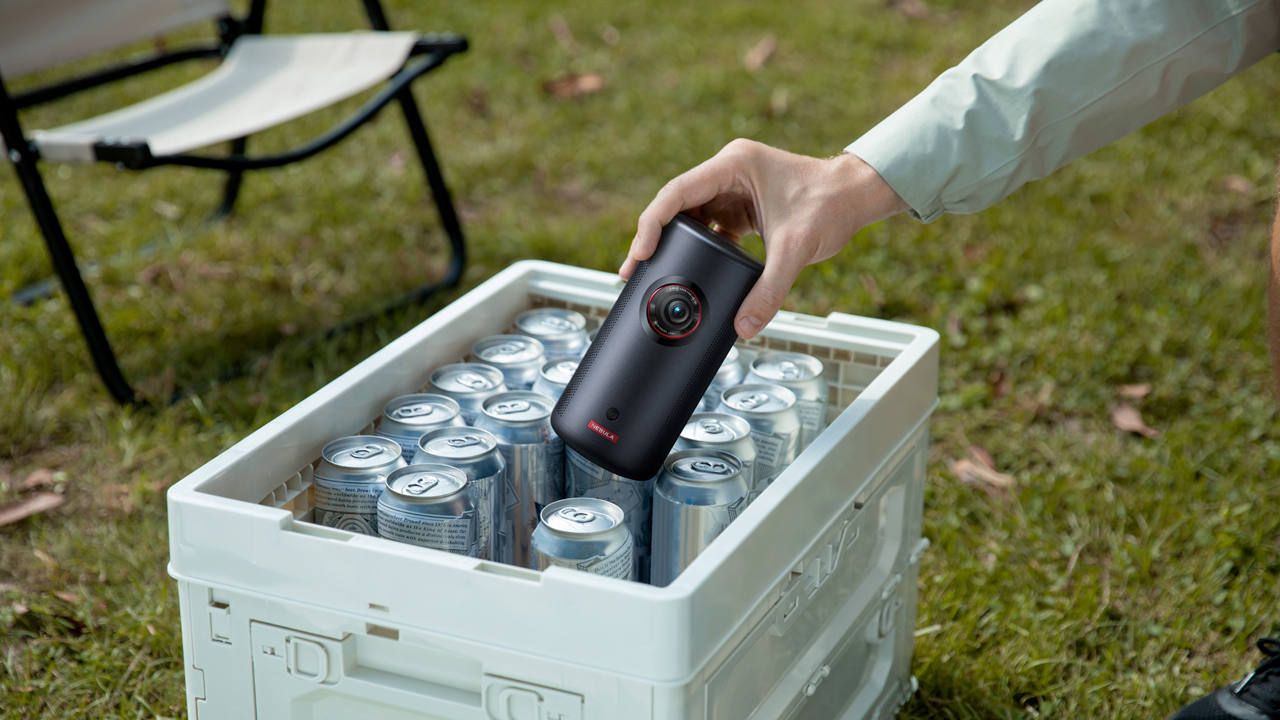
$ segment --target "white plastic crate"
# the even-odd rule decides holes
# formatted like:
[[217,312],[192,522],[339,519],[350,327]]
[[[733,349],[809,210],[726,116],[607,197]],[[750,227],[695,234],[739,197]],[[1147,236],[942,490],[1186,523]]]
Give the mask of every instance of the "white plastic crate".
[[431,369],[463,358],[476,338],[506,330],[519,312],[536,305],[570,306],[598,323],[607,313],[622,285],[612,274],[529,260],[500,273],[173,486],[169,492],[171,574],[179,584],[189,716],[194,720],[333,718],[547,720],[889,718],[916,687],[910,673],[919,557],[928,418],[936,404],[938,335],[929,329],[835,313],[826,319],[783,312],[743,352],[782,347],[815,355],[826,363],[832,403],[830,427],[672,585],[661,589],[554,567],[541,573],[312,525],[312,464],[328,440],[369,430],[386,399],[422,388]]

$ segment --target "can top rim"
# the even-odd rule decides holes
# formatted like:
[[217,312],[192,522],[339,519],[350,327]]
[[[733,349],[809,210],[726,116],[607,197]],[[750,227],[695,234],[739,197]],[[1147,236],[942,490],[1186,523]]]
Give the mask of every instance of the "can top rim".
[[609,532],[624,523],[625,515],[619,506],[609,501],[597,498],[570,498],[551,503],[544,507],[540,513],[540,521],[548,530],[557,534],[578,537],[597,535]]
[[386,403],[383,408],[383,413],[380,423],[380,430],[382,425],[415,427],[435,425],[452,420],[460,414],[460,406],[456,401],[444,395],[432,393],[415,393],[396,397]]
[[728,481],[741,477],[742,463],[737,457],[728,452],[705,448],[695,448],[670,454],[664,464],[666,472],[683,481],[697,483],[712,483]]
[[[796,394],[784,386],[766,383],[745,383],[725,389],[722,393],[721,402],[737,412],[759,415],[768,415],[786,411],[796,404]],[[730,398],[737,398],[748,394],[765,397],[759,400],[732,402]]]
[[[749,437],[751,429],[746,420],[730,413],[718,412],[704,412],[691,415],[681,432],[681,437],[691,441],[719,444],[727,444],[736,442],[745,437]],[[720,430],[711,429],[713,425],[719,426]]]
[[[435,369],[430,376],[430,387],[459,395],[466,395],[505,390],[505,377],[497,367],[483,363],[454,363]],[[461,378],[469,374],[472,378],[488,380],[488,384],[482,387],[479,383],[464,381],[460,379],[453,385],[463,385],[463,387],[446,388],[443,383],[455,378]]]
[[823,377],[824,366],[818,358],[801,353],[785,351],[768,351],[761,354],[751,362],[750,371],[755,375],[771,383],[804,382]]
[[567,384],[579,365],[579,359],[575,357],[561,357],[550,360],[543,365],[540,371],[542,377],[553,383],[561,385]]
[[528,336],[553,340],[571,337],[585,332],[586,318],[580,313],[568,309],[543,307],[524,311],[517,316],[514,325],[517,332]]
[[387,491],[398,500],[411,503],[437,502],[450,499],[466,491],[468,484],[465,474],[459,470],[447,465],[435,463],[425,463],[405,466],[394,471],[386,478]]
[[505,334],[485,337],[475,343],[472,349],[473,356],[484,363],[498,367],[519,365],[545,356],[545,348],[539,340],[527,335]]
[[[341,475],[363,476],[388,467],[402,461],[403,451],[400,444],[386,437],[376,436],[357,435],[334,440],[325,445],[322,451],[321,464],[316,473],[321,477],[327,479],[340,480],[344,479]],[[331,477],[321,473],[331,468],[339,477]]]
[[[549,418],[554,405],[554,400],[540,393],[520,390],[501,393],[491,396],[484,401],[482,409],[485,415],[495,420],[506,423],[517,423],[536,422]],[[505,404],[508,408],[501,408]]]
[[467,460],[482,456],[496,448],[498,443],[497,439],[492,433],[480,428],[465,426],[452,426],[436,429],[428,432],[421,437],[418,444],[419,449],[436,456],[459,460]]

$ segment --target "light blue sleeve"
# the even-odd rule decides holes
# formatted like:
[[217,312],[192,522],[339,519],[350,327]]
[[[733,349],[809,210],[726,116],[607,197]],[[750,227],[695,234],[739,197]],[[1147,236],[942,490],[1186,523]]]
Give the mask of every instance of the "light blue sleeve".
[[972,52],[964,61],[943,73],[922,92],[845,149],[868,162],[911,207],[913,216],[928,223],[945,212],[972,213],[997,203],[1025,183],[1040,178],[1194,100],[1280,48],[1280,0],[1045,0]]

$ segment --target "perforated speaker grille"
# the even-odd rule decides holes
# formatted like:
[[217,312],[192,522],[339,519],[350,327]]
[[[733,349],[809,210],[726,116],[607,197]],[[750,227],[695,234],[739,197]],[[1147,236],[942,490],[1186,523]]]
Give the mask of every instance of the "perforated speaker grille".
[[697,403],[703,395],[737,336],[733,324],[737,309],[750,291],[751,286],[747,286],[732,307],[735,313],[728,316],[717,333],[707,353],[691,376],[677,403],[673,407],[661,430],[655,435],[654,440],[646,454],[646,460],[652,462],[658,454],[664,459],[678,436],[680,429],[696,408]]
[[638,286],[642,283],[646,271],[649,265],[648,260],[638,264],[629,281],[624,287],[597,334],[596,338],[589,347],[587,352],[580,362],[577,369],[567,385],[555,407],[556,417],[562,417],[569,402],[575,393],[581,378],[585,376],[611,331],[616,324],[620,315]]

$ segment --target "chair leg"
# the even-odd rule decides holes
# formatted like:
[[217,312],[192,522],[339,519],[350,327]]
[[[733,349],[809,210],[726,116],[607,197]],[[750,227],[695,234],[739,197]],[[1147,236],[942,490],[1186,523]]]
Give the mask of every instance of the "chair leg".
[[447,287],[452,287],[461,279],[466,260],[465,238],[446,184],[430,143],[425,124],[410,89],[406,88],[397,97],[428,181],[443,226],[450,240],[451,252],[450,268],[441,283]]
[[116,401],[122,404],[146,405],[124,377],[79,270],[75,258],[37,168],[35,158],[29,153],[18,153],[14,164],[33,212],[46,243],[55,269],[74,312],[96,368],[105,386]]
[[[242,184],[243,170],[229,170],[225,184],[222,204],[214,214],[212,220],[216,221],[225,219],[232,214]],[[231,155],[244,155],[248,138],[238,138],[231,141]]]

